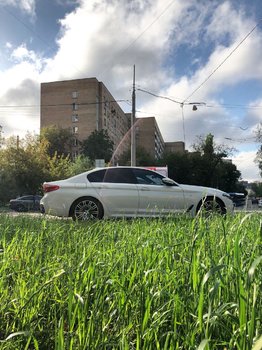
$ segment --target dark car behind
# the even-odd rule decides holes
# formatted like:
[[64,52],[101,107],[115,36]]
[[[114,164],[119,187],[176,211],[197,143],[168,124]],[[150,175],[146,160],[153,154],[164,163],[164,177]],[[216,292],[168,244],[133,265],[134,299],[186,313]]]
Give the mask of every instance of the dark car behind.
[[40,201],[42,197],[43,196],[37,195],[25,195],[27,196],[22,196],[15,199],[11,199],[9,203],[10,210],[11,209],[19,212],[32,211],[36,211],[40,210]]
[[243,193],[230,192],[229,194],[233,202],[235,207],[244,206],[246,201],[246,195]]

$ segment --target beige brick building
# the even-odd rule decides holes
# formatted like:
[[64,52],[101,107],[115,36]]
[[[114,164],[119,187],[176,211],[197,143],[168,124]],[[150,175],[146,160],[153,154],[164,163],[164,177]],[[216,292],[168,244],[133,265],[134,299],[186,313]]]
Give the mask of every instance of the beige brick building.
[[[114,143],[114,162],[116,163],[119,156],[124,152],[130,149],[130,136],[131,114],[123,111],[120,106],[102,82],[100,82],[95,78],[86,78],[64,81],[49,82],[41,84],[41,103],[40,128],[55,126],[70,129],[75,137],[74,155],[78,154],[80,150],[79,142],[87,138],[94,131],[107,130],[110,138]],[[153,158],[159,159],[164,151],[165,145],[163,138],[154,117],[147,118],[137,118],[135,123],[136,141],[137,146],[143,147]]]
[[165,146],[165,144],[157,123],[155,117],[149,117],[145,118],[137,118],[135,126],[136,134],[136,144],[138,147],[142,147],[149,153],[152,158],[158,159],[162,156]]
[[69,128],[75,136],[75,152],[78,153],[79,149],[78,141],[86,139],[95,130],[99,131],[103,129],[107,130],[111,140],[114,142],[114,146],[119,154],[128,148],[130,144],[130,136],[128,132],[130,128],[130,114],[124,112],[102,82],[100,82],[95,78],[87,78],[65,81],[60,81],[44,83],[41,84],[41,105],[40,128],[52,126],[65,128]]

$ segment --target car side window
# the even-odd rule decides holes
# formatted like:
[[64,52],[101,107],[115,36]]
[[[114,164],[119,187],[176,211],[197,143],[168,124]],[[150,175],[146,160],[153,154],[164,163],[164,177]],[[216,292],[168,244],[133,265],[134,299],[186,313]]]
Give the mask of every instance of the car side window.
[[91,182],[95,182],[114,183],[136,183],[136,180],[132,172],[127,168],[119,168],[115,167],[117,168],[112,168],[99,170],[91,173],[87,175],[87,179]]
[[87,180],[88,178],[89,182],[102,182],[104,181],[105,173],[105,169],[100,169],[102,170],[95,171],[87,175]]
[[24,196],[19,199],[23,200],[33,200],[34,198],[34,196]]
[[132,169],[133,172],[135,176],[136,180],[138,184],[151,185],[163,185],[162,178],[163,180],[163,176],[157,173],[144,169]]
[[111,168],[107,170],[106,170],[104,182],[113,183],[135,183],[135,178],[130,169],[126,168]]

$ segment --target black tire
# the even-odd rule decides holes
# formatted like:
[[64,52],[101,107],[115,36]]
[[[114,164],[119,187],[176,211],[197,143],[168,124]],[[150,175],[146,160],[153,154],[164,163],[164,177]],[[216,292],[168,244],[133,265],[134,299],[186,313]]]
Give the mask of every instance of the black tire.
[[99,201],[94,198],[90,197],[84,197],[86,198],[81,198],[79,199],[73,204],[71,214],[73,220],[84,221],[100,219],[102,219],[103,215],[103,209],[102,205]]
[[226,215],[226,210],[225,206],[223,202],[216,198],[206,198],[199,204],[197,212],[199,212],[209,216],[209,215],[214,214]]

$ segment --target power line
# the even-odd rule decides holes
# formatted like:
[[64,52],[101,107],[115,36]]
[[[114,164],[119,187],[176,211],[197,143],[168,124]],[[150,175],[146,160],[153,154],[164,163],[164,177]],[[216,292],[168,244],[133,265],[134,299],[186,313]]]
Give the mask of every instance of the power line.
[[172,98],[168,96],[162,96],[144,89],[138,88],[136,89],[139,91],[141,91],[155,97],[168,100],[172,102],[176,103],[180,105],[200,105],[204,106],[208,108],[220,108],[222,107],[230,109],[232,108],[233,109],[262,109],[262,105],[249,105],[233,104],[227,103],[229,104],[221,104],[223,103],[214,104],[206,102],[183,102]]
[[198,87],[194,90],[193,91],[183,102],[187,101],[190,98],[205,84],[220,67],[229,59],[232,55],[244,42],[252,33],[258,26],[260,23],[261,19],[247,34],[240,42],[226,57],[208,76]]
[[[156,18],[140,33],[131,43],[118,54],[118,58],[119,57],[123,56],[125,52],[127,52],[129,48],[133,46],[145,33],[147,31],[161,18],[164,14],[173,4],[176,0],[172,0]],[[107,67],[101,74],[102,75],[107,71]]]
[[[67,103],[69,104],[63,103],[61,104],[50,104],[44,105],[46,104],[32,105],[0,105],[0,108],[39,108],[40,106],[43,107],[59,107],[64,106],[66,107],[71,106],[74,104],[72,103]],[[93,105],[106,104],[114,102],[126,102],[128,105],[130,102],[129,100],[121,99],[119,100],[112,100],[100,102],[94,102],[78,103],[74,103],[78,106],[89,105]]]
[[137,90],[148,94],[153,96],[159,98],[165,99],[178,104],[181,105],[182,101],[179,101],[166,96],[164,96],[158,95],[149,91],[139,88],[137,88]]

